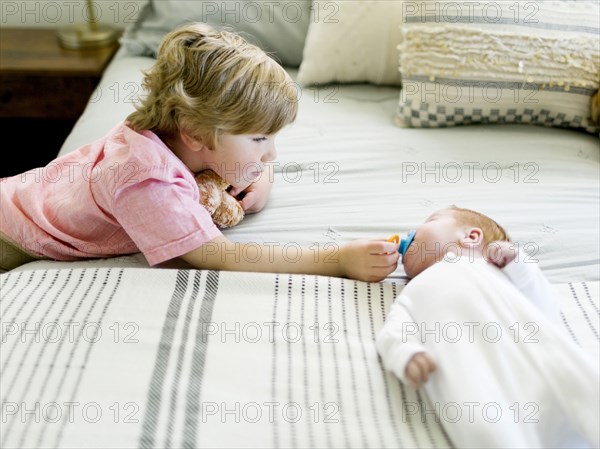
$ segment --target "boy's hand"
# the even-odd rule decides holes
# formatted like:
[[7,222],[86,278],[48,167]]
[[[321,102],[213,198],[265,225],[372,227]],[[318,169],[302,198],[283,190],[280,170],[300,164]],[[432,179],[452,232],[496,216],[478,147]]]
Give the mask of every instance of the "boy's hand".
[[251,214],[261,211],[265,206],[268,200],[272,187],[271,176],[268,170],[260,174],[260,177],[243,191],[237,191],[233,190],[229,193],[236,197],[242,197],[239,200],[241,205],[245,212]]
[[353,279],[369,282],[377,282],[383,280],[396,269],[400,255],[398,252],[398,245],[394,243],[383,240],[356,240],[342,246],[339,252],[339,264],[341,275]]
[[514,260],[517,254],[517,249],[512,242],[504,241],[494,241],[487,246],[486,251],[486,258],[488,262],[500,268],[504,268],[508,264]]
[[419,389],[423,383],[427,382],[430,373],[434,372],[437,368],[434,360],[427,352],[419,352],[412,357],[406,365],[405,372],[406,377],[415,389]]

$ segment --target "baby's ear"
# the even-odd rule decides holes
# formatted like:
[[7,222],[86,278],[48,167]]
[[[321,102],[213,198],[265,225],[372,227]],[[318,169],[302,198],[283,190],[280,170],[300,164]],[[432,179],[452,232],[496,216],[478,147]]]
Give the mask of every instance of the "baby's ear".
[[469,228],[465,230],[465,233],[461,241],[462,246],[472,248],[476,248],[483,245],[483,237],[484,239],[483,231],[479,228]]

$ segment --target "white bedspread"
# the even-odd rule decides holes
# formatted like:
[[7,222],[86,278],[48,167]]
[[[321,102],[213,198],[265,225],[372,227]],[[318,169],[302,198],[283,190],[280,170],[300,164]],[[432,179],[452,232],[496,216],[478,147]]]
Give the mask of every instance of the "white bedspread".
[[[451,447],[451,442],[433,413],[427,398],[386,373],[377,355],[374,341],[392,302],[404,285],[400,283],[371,284],[325,277],[135,268],[76,269],[17,271],[0,275],[2,330],[0,365],[2,384],[2,447],[120,448],[155,447]],[[573,340],[591,354],[598,354],[598,282],[557,285],[566,329]]]

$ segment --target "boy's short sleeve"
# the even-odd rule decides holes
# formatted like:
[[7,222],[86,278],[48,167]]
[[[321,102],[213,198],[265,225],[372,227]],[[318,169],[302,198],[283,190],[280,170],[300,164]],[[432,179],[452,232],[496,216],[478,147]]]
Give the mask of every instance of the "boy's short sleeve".
[[124,230],[144,255],[151,266],[182,255],[223,234],[214,224],[208,211],[199,203],[196,192],[187,180],[182,178],[167,181],[158,177],[149,176],[133,184],[124,186],[116,193],[112,210],[115,218],[121,225]]

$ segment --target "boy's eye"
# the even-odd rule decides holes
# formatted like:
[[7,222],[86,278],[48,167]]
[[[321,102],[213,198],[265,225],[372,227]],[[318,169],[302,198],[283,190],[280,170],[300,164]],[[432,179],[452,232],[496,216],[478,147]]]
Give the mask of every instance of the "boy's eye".
[[265,141],[268,139],[265,137],[260,137],[256,138],[251,139],[255,142],[260,142]]

